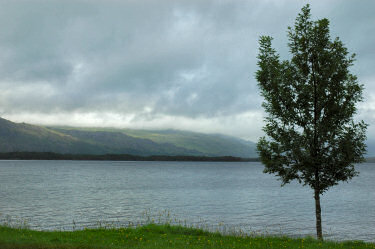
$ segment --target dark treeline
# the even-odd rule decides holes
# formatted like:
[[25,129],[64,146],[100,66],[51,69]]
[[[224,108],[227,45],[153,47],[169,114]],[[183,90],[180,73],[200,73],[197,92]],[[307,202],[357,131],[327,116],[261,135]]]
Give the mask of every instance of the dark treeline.
[[82,160],[115,161],[202,161],[225,162],[255,162],[259,161],[258,158],[243,158],[228,156],[216,157],[194,156],[165,156],[161,155],[153,156],[142,156],[123,154],[109,154],[99,155],[77,154],[62,154],[50,152],[11,152],[7,153],[0,153],[0,160]]

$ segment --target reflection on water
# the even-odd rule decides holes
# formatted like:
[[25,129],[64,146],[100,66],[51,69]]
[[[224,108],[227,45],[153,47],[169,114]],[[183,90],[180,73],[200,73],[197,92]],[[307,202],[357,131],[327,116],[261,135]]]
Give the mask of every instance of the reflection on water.
[[[262,173],[264,167],[259,163],[175,162],[108,162],[86,161],[0,161],[0,212],[3,216],[18,217],[28,220],[30,226],[36,229],[72,229],[74,223],[78,227],[98,225],[98,222],[125,224],[129,222],[142,222],[146,217],[142,214],[147,210],[151,210],[152,216],[164,210],[171,210],[174,216],[189,223],[202,224],[213,227],[220,223],[246,231],[276,234],[281,233],[292,236],[315,235],[315,216],[313,194],[311,190],[296,183],[282,187],[274,176]],[[349,183],[343,183],[329,190],[322,198],[323,229],[328,238],[340,240],[357,239],[369,241],[375,241],[375,164],[362,164],[357,167],[361,174]]]

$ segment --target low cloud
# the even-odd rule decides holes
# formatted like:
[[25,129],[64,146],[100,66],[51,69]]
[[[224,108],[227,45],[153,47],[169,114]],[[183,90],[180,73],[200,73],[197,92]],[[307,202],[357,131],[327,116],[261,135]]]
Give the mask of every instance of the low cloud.
[[[206,132],[220,132],[254,140],[261,135],[262,117],[261,99],[254,76],[256,69],[257,42],[260,35],[272,35],[275,39],[275,47],[284,58],[288,56],[286,31],[288,25],[292,25],[305,1],[201,1],[45,1],[27,0],[21,1],[0,1],[0,115],[15,121],[49,124],[143,128],[166,128],[185,129]],[[370,95],[375,93],[373,82],[375,77],[374,66],[375,18],[371,11],[375,6],[373,1],[348,2],[334,1],[316,1],[311,5],[313,18],[327,17],[331,22],[332,34],[341,38],[351,51],[358,54],[354,71],[366,88],[366,94]],[[364,110],[360,116],[372,121],[370,112]]]

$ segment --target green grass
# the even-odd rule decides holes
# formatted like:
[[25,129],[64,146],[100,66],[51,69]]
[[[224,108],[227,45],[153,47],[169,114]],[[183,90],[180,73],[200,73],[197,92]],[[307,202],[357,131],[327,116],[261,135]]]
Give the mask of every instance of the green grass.
[[286,237],[266,237],[238,236],[222,235],[218,233],[212,233],[197,229],[179,226],[159,225],[150,224],[145,226],[136,228],[96,229],[88,229],[76,231],[54,231],[50,232],[25,229],[12,228],[4,226],[0,226],[0,248],[10,248],[14,249],[21,248],[26,249],[44,248],[42,249],[59,248],[76,249],[80,248],[84,249],[89,248],[151,248],[155,249],[164,248],[200,248],[204,249],[208,248],[349,248],[375,248],[375,243],[366,243],[358,241],[340,242],[321,242],[311,238],[306,238],[294,239]]

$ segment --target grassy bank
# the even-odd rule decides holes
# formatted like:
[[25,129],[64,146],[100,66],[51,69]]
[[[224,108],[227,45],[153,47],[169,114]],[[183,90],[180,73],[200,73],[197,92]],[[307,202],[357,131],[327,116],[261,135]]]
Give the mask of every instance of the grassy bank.
[[322,242],[309,238],[293,239],[285,237],[245,237],[221,235],[217,233],[212,233],[197,229],[187,228],[179,226],[159,225],[151,225],[135,228],[99,229],[88,229],[70,232],[66,231],[43,232],[26,229],[8,228],[10,227],[0,226],[0,248],[10,248],[14,249],[21,248],[41,248],[45,249],[56,248],[82,249],[89,248],[151,248],[155,249],[160,248],[219,248],[349,248],[375,248],[375,244],[354,241],[348,242]]

